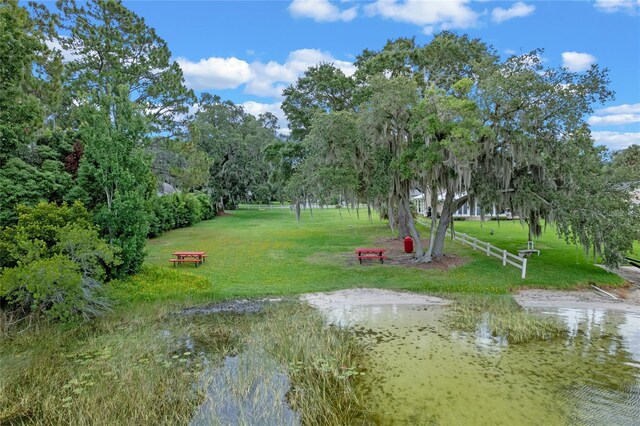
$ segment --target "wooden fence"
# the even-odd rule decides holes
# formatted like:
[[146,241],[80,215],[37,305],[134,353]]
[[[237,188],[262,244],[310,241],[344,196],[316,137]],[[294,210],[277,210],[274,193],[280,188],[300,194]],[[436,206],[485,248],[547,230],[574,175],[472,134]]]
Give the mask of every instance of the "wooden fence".
[[459,241],[465,244],[472,246],[474,250],[479,249],[486,253],[487,256],[492,256],[502,260],[502,266],[511,265],[521,270],[521,278],[525,280],[527,265],[527,258],[517,256],[492,245],[460,232],[455,232],[452,234],[449,228],[446,233],[451,236],[455,240]]

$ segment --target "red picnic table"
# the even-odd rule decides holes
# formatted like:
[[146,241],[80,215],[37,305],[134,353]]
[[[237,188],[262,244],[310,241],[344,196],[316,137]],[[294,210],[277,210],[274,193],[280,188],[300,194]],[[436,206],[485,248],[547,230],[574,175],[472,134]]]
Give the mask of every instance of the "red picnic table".
[[387,258],[384,254],[386,250],[383,248],[356,248],[355,253],[361,265],[362,263],[362,259],[379,259],[382,264],[383,260]]
[[173,263],[175,267],[177,263],[194,263],[196,267],[197,267],[205,261],[207,256],[206,252],[200,251],[180,251],[172,253],[176,258],[172,259],[168,260]]

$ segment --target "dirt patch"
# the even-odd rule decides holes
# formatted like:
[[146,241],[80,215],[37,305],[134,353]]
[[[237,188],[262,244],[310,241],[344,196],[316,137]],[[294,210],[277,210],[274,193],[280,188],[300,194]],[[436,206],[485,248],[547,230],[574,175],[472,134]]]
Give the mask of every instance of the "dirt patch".
[[[433,269],[446,270],[463,265],[468,262],[468,259],[454,255],[445,255],[441,258],[436,259],[429,262],[416,262],[413,253],[404,253],[404,241],[394,238],[381,238],[376,241],[375,245],[386,249],[385,255],[389,258],[384,261],[385,264],[402,266],[406,267],[422,269]],[[371,264],[377,264],[376,260],[362,262],[364,266]],[[422,240],[423,247],[428,247],[429,240]],[[352,264],[358,264],[357,260],[354,255]]]
[[627,298],[615,300],[594,290],[586,290],[566,291],[535,289],[528,289],[524,290],[520,290],[513,295],[515,299],[521,306],[526,307],[580,308],[601,309],[608,309],[640,312],[640,290],[631,290]]
[[283,299],[271,299],[249,300],[243,299],[241,300],[233,300],[211,304],[206,306],[187,308],[180,311],[180,315],[204,315],[218,313],[226,313],[247,314],[260,313],[267,304],[280,302]]
[[358,289],[351,289],[341,290],[325,293],[311,293],[302,295],[300,299],[321,310],[340,309],[357,306],[384,305],[441,305],[450,303],[449,301],[441,298],[422,294],[369,288],[360,288]]
[[[387,305],[443,305],[452,303],[448,300],[423,294],[368,288],[360,288],[321,293],[311,293],[302,295],[300,299],[323,311],[339,309],[345,309],[356,306]],[[525,308],[570,308],[605,309],[640,312],[640,299],[632,298],[624,300],[614,300],[595,291],[582,290],[574,291],[565,291],[534,289],[526,289],[513,294],[516,301]],[[640,296],[639,290],[636,295]]]

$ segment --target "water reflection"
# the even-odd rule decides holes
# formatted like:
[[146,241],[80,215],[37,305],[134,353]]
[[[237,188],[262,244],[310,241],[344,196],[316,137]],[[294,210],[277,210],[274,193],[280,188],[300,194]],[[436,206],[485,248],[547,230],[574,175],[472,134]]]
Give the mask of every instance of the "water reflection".
[[600,309],[540,309],[532,311],[539,315],[555,317],[565,325],[568,332],[565,338],[524,344],[508,344],[506,338],[491,336],[486,319],[480,322],[475,332],[467,333],[454,330],[446,323],[446,307],[434,306],[381,305],[344,307],[326,312],[331,322],[353,328],[370,350],[372,361],[371,376],[377,378],[369,383],[371,397],[376,403],[376,414],[380,424],[599,424],[638,425],[640,417],[640,312],[623,312]]

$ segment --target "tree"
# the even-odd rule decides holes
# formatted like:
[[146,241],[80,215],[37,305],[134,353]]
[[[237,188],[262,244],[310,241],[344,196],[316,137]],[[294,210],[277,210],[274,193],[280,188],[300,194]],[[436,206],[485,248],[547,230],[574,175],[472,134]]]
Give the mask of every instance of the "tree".
[[287,198],[287,185],[290,180],[298,170],[299,166],[302,162],[305,155],[305,148],[302,143],[291,140],[284,140],[276,139],[266,146],[264,151],[266,160],[270,166],[270,173],[268,177],[268,183],[275,189],[274,193],[274,197],[282,202]]
[[[469,96],[474,83],[466,77],[454,84],[450,93],[435,88],[425,93],[425,97],[416,109],[411,126],[412,134],[415,139],[412,156],[420,181],[425,183],[423,187],[431,191],[430,195],[432,212],[438,212],[438,194],[444,193],[439,221],[436,214],[432,214],[431,235],[429,248],[424,257],[426,260],[443,255],[445,233],[451,223],[454,212],[469,200],[469,193],[473,184],[472,177],[479,160],[485,138],[491,137],[490,130],[483,127],[477,104]],[[421,258],[423,254],[421,245],[417,244],[416,257]]]
[[[150,172],[149,161],[142,152],[147,129],[144,117],[135,104],[128,99],[128,87],[122,86],[113,92],[112,96],[101,98],[102,105],[98,109],[88,103],[76,111],[80,124],[79,135],[85,146],[84,154],[79,166],[76,193],[79,198],[85,200],[95,214],[95,219],[109,243],[121,249],[122,262],[113,273],[117,275],[129,274],[137,271],[142,264],[148,229],[148,219],[145,209],[145,201],[153,192],[155,183]],[[118,120],[111,120],[114,115]]]
[[[391,227],[397,222],[400,238],[410,234],[416,242],[416,257],[423,257],[420,235],[409,212],[409,192],[411,188],[417,188],[431,195],[431,199],[436,202],[439,191],[446,191],[434,177],[434,169],[425,171],[424,166],[429,166],[445,157],[436,153],[433,146],[425,151],[423,135],[417,130],[416,123],[424,118],[425,106],[435,104],[435,94],[440,97],[453,92],[455,83],[466,78],[477,80],[497,59],[492,49],[477,39],[472,39],[445,31],[436,35],[430,43],[424,46],[418,46],[413,39],[402,38],[388,42],[380,52],[366,50],[358,56],[356,78],[363,83],[360,98],[365,100],[365,105],[373,105],[373,109],[377,108],[381,95],[377,85],[386,80],[413,87],[415,101],[406,104],[404,120],[399,121],[395,118],[403,114],[402,106],[395,107],[393,112],[385,113],[392,127],[381,129],[392,134],[398,140],[401,151],[390,147],[388,161],[396,169],[395,180],[387,202]],[[444,236],[450,216],[446,215],[440,224],[445,229],[433,236],[433,231],[437,225],[437,215],[432,215],[432,235],[430,249],[423,260],[430,260],[436,236],[444,242]],[[466,200],[466,194],[449,190],[447,204],[450,209]],[[445,179],[452,169],[436,168]],[[417,116],[409,111],[416,106],[418,101],[422,101]],[[450,215],[458,209],[452,209]],[[367,115],[367,108],[362,111]],[[384,115],[379,117],[385,120]]]
[[412,119],[413,109],[416,105],[418,100],[417,86],[413,80],[406,77],[375,77],[370,80],[371,96],[362,106],[361,121],[363,132],[371,142],[371,149],[384,152],[377,157],[385,162],[381,166],[384,171],[381,176],[389,176],[386,205],[392,230],[396,222],[399,228],[397,233],[401,239],[410,234],[416,242],[418,250],[421,250],[420,240],[411,213],[409,196],[411,183],[414,173],[405,160],[411,145],[411,138],[409,126]]
[[70,184],[70,177],[62,166],[61,160],[66,154],[60,146],[55,144],[55,136],[44,134],[45,117],[59,93],[59,58],[48,50],[44,42],[44,35],[25,9],[18,6],[17,1],[7,1],[0,4],[0,225],[12,224],[17,218],[15,208],[18,203],[33,205],[42,200],[61,201]]
[[37,34],[33,34],[34,26],[26,10],[18,6],[16,1],[9,1],[0,5],[0,167],[4,166],[9,159],[17,154],[18,147],[26,144],[34,133],[42,127],[43,115],[43,109],[40,101],[33,93],[39,81],[33,74],[32,69],[38,58],[47,48]]
[[611,172],[613,180],[626,187],[631,191],[640,186],[640,145],[634,144],[622,150],[617,151],[612,154],[610,162],[606,165],[607,170]]
[[[412,38],[389,41],[381,52],[364,51],[356,61],[358,89],[340,102],[330,103],[321,95],[335,93],[318,83],[332,79],[312,79],[316,74],[306,75],[286,92],[292,101],[291,118],[300,133],[307,136],[309,156],[299,170],[316,177],[313,184],[336,185],[335,181],[320,179],[318,172],[328,167],[312,157],[331,154],[331,145],[341,140],[351,140],[348,129],[337,139],[331,127],[338,123],[333,106],[353,105],[353,99],[358,99],[357,115],[368,152],[365,168],[387,178],[386,205],[392,228],[397,222],[400,237],[410,234],[416,241],[416,256],[423,262],[443,255],[445,235],[454,213],[462,204],[478,202],[483,210],[495,205],[499,210],[508,208],[528,224],[531,238],[542,232],[542,221],[556,221],[560,235],[602,252],[607,263],[615,264],[628,247],[634,221],[625,219],[633,209],[612,183],[601,174],[602,162],[583,119],[590,114],[594,104],[611,98],[606,71],[594,66],[584,73],[573,73],[563,68],[545,68],[540,59],[541,50],[500,61],[493,48],[476,39],[443,31],[425,46],[418,46]],[[410,188],[418,188],[431,195],[433,212],[437,211],[438,196],[443,197],[439,223],[434,213],[429,248],[425,254],[420,244],[420,237],[410,213],[409,192]],[[603,197],[614,220],[605,220],[600,213],[585,208],[598,197]],[[583,219],[573,220],[568,212],[578,206],[583,206]],[[372,187],[380,188],[384,178],[369,181]],[[575,157],[584,158],[583,163],[575,161]],[[335,169],[332,176],[340,177]],[[299,186],[305,179],[297,179]]]
[[619,175],[612,173],[605,161],[604,149],[594,147],[589,132],[585,129],[580,135],[576,135],[565,153],[571,161],[580,166],[572,168],[569,176],[564,175],[562,181],[563,189],[553,194],[549,194],[549,201],[552,205],[552,212],[558,235],[565,238],[569,242],[582,245],[586,252],[592,251],[594,256],[601,255],[605,264],[615,266],[624,261],[624,254],[632,250],[634,241],[640,240],[640,205],[631,201],[632,195],[629,184],[622,184],[618,181]]
[[312,122],[311,130],[304,140],[307,154],[304,162],[310,167],[310,171],[320,193],[314,194],[318,196],[322,194],[325,199],[333,196],[337,198],[343,195],[345,199],[353,199],[357,193],[359,185],[357,167],[357,147],[358,129],[355,114],[344,111],[339,112],[317,113]]
[[356,88],[355,82],[352,78],[345,76],[343,72],[332,64],[324,63],[311,67],[298,80],[295,85],[291,85],[283,91],[284,100],[282,104],[282,109],[286,114],[293,139],[301,141],[310,130],[311,120],[316,112],[325,111],[340,111],[353,110],[356,105],[354,99]]
[[93,0],[79,5],[75,0],[58,0],[56,4],[60,12],[59,23],[65,35],[55,35],[57,41],[72,59],[66,63],[67,85],[71,99],[83,98],[83,94],[91,93],[93,102],[101,105],[103,97],[112,98],[114,89],[126,87],[128,97],[145,115],[151,132],[173,132],[178,124],[177,115],[186,113],[189,105],[195,100],[192,90],[185,89],[182,71],[178,64],[170,60],[171,54],[165,41],[158,36],[153,28],[148,27],[142,18],[126,8],[120,0]]
[[269,199],[272,195],[270,190],[266,185],[270,172],[270,165],[266,159],[266,147],[277,139],[269,120],[260,120],[247,113],[239,106],[230,101],[223,101],[217,96],[204,93],[199,103],[200,108],[189,128],[190,138],[193,144],[211,160],[210,174],[207,189],[212,197],[218,201],[218,210],[222,210],[258,194]]

